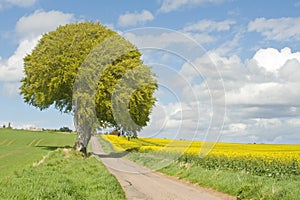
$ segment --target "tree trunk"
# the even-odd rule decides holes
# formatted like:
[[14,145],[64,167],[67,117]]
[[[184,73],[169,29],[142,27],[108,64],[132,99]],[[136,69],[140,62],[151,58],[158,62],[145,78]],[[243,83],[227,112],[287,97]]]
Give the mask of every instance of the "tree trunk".
[[78,133],[77,138],[75,142],[74,149],[83,153],[86,155],[87,155],[87,147],[91,137],[91,133],[85,133],[78,131]]
[[78,151],[83,152],[86,156],[87,154],[87,147],[91,137],[91,134],[95,132],[95,123],[97,120],[95,116],[96,116],[94,112],[93,106],[91,102],[92,102],[89,95],[80,94],[82,95],[80,96],[79,94],[77,100],[74,96],[75,100],[74,104],[76,108],[74,112],[74,125],[76,129],[77,133],[77,138],[75,142],[74,149]]
[[137,133],[136,131],[133,131],[133,138],[138,138]]

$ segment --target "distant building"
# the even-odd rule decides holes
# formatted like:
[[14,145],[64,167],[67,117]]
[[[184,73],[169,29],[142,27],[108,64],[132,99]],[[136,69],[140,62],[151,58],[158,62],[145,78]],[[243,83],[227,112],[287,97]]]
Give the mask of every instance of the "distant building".
[[119,135],[119,131],[118,130],[114,130],[109,133],[111,135]]
[[29,126],[24,127],[23,130],[37,131],[43,131],[43,129],[41,128],[39,128],[33,125],[29,125]]

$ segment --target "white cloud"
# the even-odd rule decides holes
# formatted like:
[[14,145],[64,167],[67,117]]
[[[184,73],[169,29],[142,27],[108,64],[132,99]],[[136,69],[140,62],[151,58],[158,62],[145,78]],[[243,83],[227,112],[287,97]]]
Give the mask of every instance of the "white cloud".
[[226,36],[227,40],[218,48],[219,52],[223,52],[223,55],[228,53],[233,50],[238,50],[237,44],[238,44],[240,37],[241,33],[239,33],[235,34],[233,38],[229,31],[231,31],[233,26],[233,25],[237,23],[233,20],[231,20],[215,21],[207,19],[203,19],[195,23],[191,23],[183,27],[181,31],[189,36],[201,44],[217,42],[224,39],[224,34],[226,34]]
[[141,24],[143,24],[154,19],[154,17],[151,12],[147,10],[144,10],[140,13],[137,12],[133,13],[127,13],[120,16],[118,20],[118,25],[121,26],[125,27],[130,26],[135,26]]
[[291,119],[287,121],[288,124],[295,127],[300,127],[300,118],[296,119]]
[[72,14],[67,14],[57,11],[52,11],[46,12],[39,10],[28,16],[25,16],[19,19],[17,23],[15,28],[20,37],[19,45],[13,54],[8,59],[4,60],[0,60],[0,81],[4,83],[2,94],[9,96],[14,95],[18,83],[23,76],[23,59],[26,54],[29,54],[32,50],[37,44],[42,34],[51,31],[55,30],[57,26],[72,22],[74,18]]
[[189,25],[183,28],[183,31],[192,31],[207,32],[211,32],[216,31],[218,32],[223,31],[227,31],[231,29],[231,25],[234,25],[235,23],[235,21],[231,20],[226,20],[218,22],[210,20],[204,19],[205,20],[200,20],[199,22]]
[[124,36],[125,37],[131,42],[138,46],[147,46],[149,47],[154,46],[158,46],[158,44],[164,47],[167,47],[168,45],[181,43],[185,43],[190,41],[189,38],[178,35],[178,33],[172,33],[174,32],[166,33],[166,32],[159,34],[153,34],[151,33],[143,35],[137,35],[134,33],[130,33],[132,32],[128,33],[125,33]]
[[280,51],[280,53],[277,49],[271,48],[267,48],[269,49],[261,49],[256,52],[253,58],[256,62],[257,62],[258,66],[263,68],[267,71],[272,72],[278,72],[279,69],[285,65],[288,60],[296,59],[297,60],[300,62],[300,52],[292,53],[290,48],[285,48]]
[[214,36],[210,35],[207,33],[197,33],[185,32],[187,33],[183,33],[186,35],[198,42],[200,44],[202,44],[214,42],[216,41],[216,38]]
[[[224,111],[221,106],[216,106],[212,110],[211,103],[215,102],[211,100],[211,96],[215,96],[220,104],[222,100],[222,90],[224,92],[218,76],[210,58],[206,56],[201,57],[205,52],[194,40],[181,33],[164,29],[144,29],[141,31],[136,31],[125,33],[125,37],[139,48],[148,48],[161,53],[144,54],[145,63],[149,64],[149,60],[154,63],[161,63],[158,67],[154,64],[153,68],[158,75],[159,83],[177,97],[173,98],[168,95],[162,95],[161,107],[164,109],[164,114],[157,114],[155,109],[152,122],[166,122],[161,135],[166,134],[170,137],[192,138],[197,131],[199,135],[197,137],[203,139],[210,126],[212,132],[217,133],[222,126]],[[179,72],[175,69],[178,62],[182,64],[188,60],[192,61],[198,57],[202,61],[201,66],[196,65],[199,71],[195,68],[187,63],[184,65],[188,68]],[[205,83],[198,85],[201,78],[200,72],[205,77],[209,77],[207,81],[211,83],[209,91]],[[155,125],[154,129],[150,129],[149,133],[155,133]],[[210,140],[217,139],[217,134],[216,137],[208,137]],[[166,57],[168,58],[166,63],[165,61]],[[211,120],[213,116],[214,121]],[[164,56],[166,53],[168,56]]]
[[293,105],[298,106],[300,97],[300,83],[287,83],[271,82],[266,83],[249,83],[242,87],[236,91],[228,91],[226,94],[226,99],[228,104],[232,104],[241,105],[241,104],[248,105],[253,105],[257,106],[258,105],[262,106],[273,105],[283,105],[288,106]]
[[[300,93],[300,79],[296,77],[300,74],[300,52],[292,53],[289,48],[285,48],[280,51],[270,48],[266,49],[262,49],[258,50],[252,59],[243,63],[241,61],[237,56],[232,56],[228,58],[218,56],[218,54],[213,53],[209,53],[210,57],[218,67],[220,73],[224,81],[226,92],[226,101],[228,105],[232,104],[237,105],[282,105],[286,106],[291,105],[299,105]],[[196,60],[197,66],[205,66],[200,69],[202,70],[208,70],[205,65],[200,65],[204,61],[200,59]],[[206,73],[210,75],[214,73]]]
[[262,18],[258,18],[248,24],[248,31],[255,31],[262,34],[265,38],[269,40],[284,41],[296,40],[299,41],[300,39],[300,17],[290,18],[292,17],[286,17],[284,18],[270,19]]
[[[243,63],[237,56],[223,57],[215,52],[209,52],[205,55],[196,59],[193,63],[204,77],[204,82],[197,83],[192,86],[194,91],[198,91],[198,101],[209,103],[211,92],[217,93],[223,89],[215,84],[214,80],[218,80],[218,76],[214,71],[213,67],[217,66],[218,70],[221,75],[224,82],[226,98],[226,118],[222,139],[223,141],[250,142],[256,141],[269,143],[273,142],[284,143],[294,143],[300,141],[300,137],[293,133],[299,132],[299,128],[300,115],[299,111],[300,107],[300,69],[299,52],[292,53],[290,49],[286,48],[279,50],[269,48],[258,50],[253,58]],[[191,83],[199,74],[190,64],[185,63],[180,70],[180,74],[188,79]],[[212,109],[203,110],[203,115],[194,120],[204,117],[208,120],[208,114]],[[218,106],[221,101],[215,100],[212,106]],[[186,102],[190,97],[187,91],[187,97]],[[215,95],[215,98],[221,98],[222,96]],[[200,123],[200,131],[204,128]],[[275,69],[272,64],[274,61],[276,65]],[[262,52],[267,54],[261,57]],[[181,90],[186,90],[183,86]],[[210,104],[206,104],[208,109]],[[205,81],[210,80],[210,82]]]
[[37,0],[1,0],[0,3],[0,7],[2,4],[2,7],[6,7],[3,5],[7,4],[5,5],[13,5],[23,7],[29,7],[33,5],[37,2],[39,1]]
[[[209,43],[215,41],[215,38],[205,33],[186,33],[178,32],[166,29],[146,28],[145,29],[141,29],[134,31],[128,32],[123,34],[123,36],[138,47],[138,48],[143,47],[157,47],[157,46],[165,48],[171,46],[175,47],[176,46],[184,53],[183,51],[189,52],[187,51],[191,49],[183,49],[184,47],[182,46],[188,46],[191,48],[195,47],[195,43],[191,41],[196,41],[201,44]],[[202,53],[204,52],[200,52],[198,53]],[[196,47],[199,48],[199,46]]]
[[232,132],[242,132],[246,130],[247,126],[246,124],[242,123],[233,123],[228,126],[231,133]]
[[[164,85],[176,98],[171,98],[170,95],[166,95],[163,90],[159,91],[159,106],[153,109],[151,124],[142,131],[142,136],[152,136],[179,138],[192,138],[197,130],[198,132],[197,138],[203,140],[205,134],[209,129],[212,130],[209,137],[212,141],[218,139],[213,134],[223,127],[221,122],[225,119],[225,124],[223,128],[221,141],[240,142],[275,143],[299,143],[300,136],[296,134],[300,131],[300,67],[298,58],[299,52],[293,52],[288,48],[284,48],[279,50],[269,48],[267,49],[259,49],[251,59],[244,62],[237,56],[233,55],[228,57],[222,56],[217,52],[213,51],[198,57],[193,60],[192,65],[187,62],[183,63],[180,70],[172,72],[164,70],[162,65],[158,72],[158,81]],[[226,116],[218,112],[222,106],[222,94],[223,88],[219,81],[219,76],[214,67],[216,66],[223,80],[225,89],[226,101]],[[154,56],[154,60],[160,62],[162,57]],[[272,62],[280,63],[274,68]],[[214,116],[217,123],[210,121]],[[174,57],[170,56],[169,60],[174,60]],[[170,68],[175,67],[170,64]]]
[[161,0],[162,4],[159,10],[160,12],[164,12],[165,13],[177,10],[181,8],[181,7],[188,6],[199,6],[205,4],[217,4],[223,2],[223,0]]
[[255,126],[256,126],[266,129],[277,127],[281,125],[282,125],[282,121],[280,119],[274,118],[267,119],[261,118],[256,118],[258,119],[253,119],[256,121]]
[[[206,107],[202,107],[197,111],[196,106],[190,103],[182,101],[184,102],[174,102],[163,104],[161,103],[159,107],[155,107],[151,115],[151,123],[146,127],[145,127],[141,133],[141,136],[146,137],[151,137],[155,136],[164,137],[168,136],[168,137],[180,139],[185,138],[193,139],[201,128],[201,139],[203,139],[205,133],[209,127],[210,118],[211,118],[206,110]],[[198,127],[198,120],[199,118],[199,123],[201,123],[201,127]]]
[[36,45],[38,41],[39,37],[38,38],[30,39],[25,39],[21,41],[20,42],[18,47],[12,56],[10,57],[6,60],[1,62],[1,59],[0,62],[0,81],[5,82],[15,82],[20,80],[23,76],[23,58],[25,55],[30,53],[31,51]]
[[287,61],[286,61],[285,65],[282,66],[279,71],[279,77],[284,81],[291,82],[298,82],[300,81],[299,76],[300,78],[300,63],[299,59],[291,59]]
[[19,19],[16,25],[16,32],[22,37],[28,38],[29,37],[36,37],[44,33],[55,30],[59,25],[64,25],[73,21],[74,21],[74,17],[73,14],[64,13],[59,11],[51,10],[53,11],[46,12],[42,10],[38,10],[28,16],[24,16]]

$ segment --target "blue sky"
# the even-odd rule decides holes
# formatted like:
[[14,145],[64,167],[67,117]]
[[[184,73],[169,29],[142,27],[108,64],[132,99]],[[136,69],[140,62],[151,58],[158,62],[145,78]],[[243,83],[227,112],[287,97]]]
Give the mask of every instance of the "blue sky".
[[153,111],[149,125],[140,135],[149,136],[180,138],[194,138],[203,139],[207,133],[212,140],[220,137],[220,141],[241,142],[286,143],[300,143],[300,27],[300,0],[249,1],[225,0],[150,0],[97,1],[63,0],[0,0],[0,124],[11,122],[14,127],[23,128],[30,126],[45,128],[59,128],[63,126],[73,127],[72,115],[63,114],[52,108],[42,111],[25,104],[18,93],[19,81],[23,74],[23,57],[32,50],[43,33],[55,30],[57,26],[86,20],[97,21],[118,32],[138,47],[143,54],[144,63],[153,66],[153,70],[158,74],[159,90],[155,93],[159,101]]

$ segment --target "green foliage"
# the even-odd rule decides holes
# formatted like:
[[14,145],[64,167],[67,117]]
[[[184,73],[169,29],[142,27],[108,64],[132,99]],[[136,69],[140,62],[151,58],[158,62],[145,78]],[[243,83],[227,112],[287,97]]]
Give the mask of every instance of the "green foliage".
[[37,166],[33,166],[17,172],[12,176],[4,178],[0,184],[0,190],[1,198],[6,199],[125,199],[125,196],[119,183],[107,170],[103,164],[97,161],[95,157],[85,158],[81,154],[69,149],[60,149],[53,152],[46,158],[44,162]]
[[26,103],[28,103],[43,110],[54,104],[56,108],[62,111],[68,112],[72,111],[72,95],[73,85],[76,77],[77,71],[92,49],[107,37],[116,33],[107,29],[99,24],[95,24],[90,22],[85,23],[71,24],[58,27],[56,31],[53,31],[43,35],[38,44],[32,52],[24,58],[24,67],[25,77],[21,81],[23,84],[20,89]]
[[[101,127],[113,127],[134,133],[146,125],[149,120],[149,115],[156,99],[153,96],[154,91],[158,88],[150,67],[142,64],[141,55],[135,47],[115,32],[108,29],[99,23],[83,22],[84,23],[71,24],[59,27],[56,31],[50,32],[44,35],[30,55],[27,55],[24,59],[24,65],[25,77],[21,80],[22,84],[20,88],[22,94],[25,102],[42,110],[48,108],[53,105],[61,111],[68,112],[73,112],[77,131],[80,133],[91,134],[95,129],[96,120],[99,122]],[[130,113],[129,117],[132,123],[128,123],[128,117],[118,116],[113,116],[119,113]],[[113,101],[122,105],[113,107]],[[127,108],[124,110],[115,110],[121,108]],[[84,139],[89,141],[89,136]],[[113,95],[117,100],[112,99]]]

